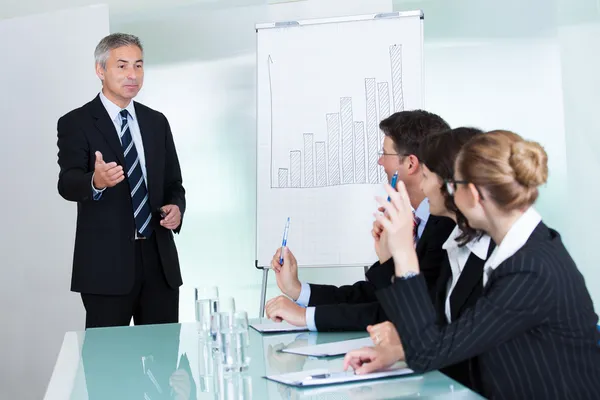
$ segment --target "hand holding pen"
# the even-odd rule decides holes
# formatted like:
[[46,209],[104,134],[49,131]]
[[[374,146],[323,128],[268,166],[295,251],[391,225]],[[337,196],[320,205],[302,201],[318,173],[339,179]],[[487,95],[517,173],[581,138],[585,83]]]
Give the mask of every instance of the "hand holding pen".
[[[395,172],[391,179],[390,184],[392,187],[392,188],[396,189],[398,180],[398,171],[395,171]],[[381,205],[378,209],[379,212],[384,213],[385,211],[385,210]],[[391,198],[388,196],[387,200],[391,202]]]
[[290,220],[288,217],[286,224],[281,248],[279,248],[273,257],[271,264],[272,267],[275,272],[276,281],[279,288],[285,295],[296,301],[301,293],[301,284],[298,278],[297,262],[294,256],[287,246],[287,239],[289,230]]

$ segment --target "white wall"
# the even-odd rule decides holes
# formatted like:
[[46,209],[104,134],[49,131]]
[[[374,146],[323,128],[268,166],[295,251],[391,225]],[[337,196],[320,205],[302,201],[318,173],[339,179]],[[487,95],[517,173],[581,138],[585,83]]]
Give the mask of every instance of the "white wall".
[[440,40],[425,46],[426,108],[446,118],[450,126],[475,126],[484,130],[501,129],[513,130],[528,139],[540,142],[548,153],[550,174],[548,182],[542,189],[536,206],[549,226],[564,232],[568,224],[563,215],[567,194],[564,190],[567,176],[566,142],[559,40],[554,34],[542,37],[513,39],[490,39],[469,41]]
[[596,313],[600,313],[600,270],[595,248],[598,244],[598,228],[600,221],[598,206],[600,195],[600,187],[598,181],[600,170],[600,118],[600,52],[590,50],[600,48],[600,3],[599,1],[596,16],[591,18],[589,22],[561,28],[559,33],[563,71],[563,84],[565,88],[565,109],[567,141],[568,185],[564,189],[569,191],[570,201],[568,209],[563,210],[563,217],[570,225],[568,240],[569,250],[586,279],[586,283],[594,301]]
[[70,283],[76,213],[76,205],[63,200],[57,193],[58,167],[57,163],[56,122],[61,115],[91,99],[100,88],[94,72],[93,51],[98,41],[109,32],[108,9],[102,5],[0,21],[0,86],[2,93],[0,112],[0,181],[3,185],[0,200],[3,228],[0,242],[2,258],[0,266],[0,296],[2,327],[0,331],[0,399],[42,399],[66,331],[84,329],[84,312],[79,295],[70,292]]

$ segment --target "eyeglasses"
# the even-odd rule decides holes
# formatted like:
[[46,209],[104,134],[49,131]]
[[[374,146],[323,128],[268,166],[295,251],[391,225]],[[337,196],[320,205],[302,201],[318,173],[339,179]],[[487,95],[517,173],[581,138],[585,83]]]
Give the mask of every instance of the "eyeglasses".
[[406,153],[401,154],[399,153],[388,153],[383,150],[379,150],[378,153],[379,157],[386,156],[396,156],[403,157],[410,156],[410,154]]
[[[447,191],[450,196],[454,196],[456,192],[457,185],[460,184],[469,184],[470,182],[463,180],[446,179],[444,180],[445,186]],[[475,187],[478,192],[481,199],[483,200],[484,198],[481,192],[477,186],[475,186]]]

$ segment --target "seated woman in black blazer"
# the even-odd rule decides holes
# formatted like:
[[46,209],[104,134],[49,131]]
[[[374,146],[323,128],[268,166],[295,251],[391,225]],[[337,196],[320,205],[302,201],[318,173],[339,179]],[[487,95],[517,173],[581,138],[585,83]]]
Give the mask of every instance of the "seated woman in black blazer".
[[532,206],[538,195],[538,187],[547,180],[547,155],[539,144],[523,140],[519,135],[505,131],[496,131],[476,136],[463,146],[456,161],[454,179],[449,182],[457,206],[466,217],[470,226],[488,233],[497,246],[484,265],[482,294],[475,304],[445,326],[438,326],[436,312],[428,297],[412,244],[412,212],[403,185],[399,183],[397,192],[385,185],[392,200],[378,199],[387,212],[377,216],[385,231],[386,243],[395,261],[395,281],[391,286],[378,292],[378,299],[399,333],[402,344],[361,349],[347,354],[344,367],[352,366],[356,373],[367,373],[403,360],[417,373],[439,369],[477,356],[483,395],[490,398],[523,399],[596,399],[600,390],[600,348],[597,344],[599,337],[596,327],[598,319],[583,277],[565,248],[558,233],[546,226]]
[[[457,225],[442,246],[448,254],[442,265],[437,286],[435,308],[437,312],[437,325],[446,325],[461,315],[463,311],[475,304],[483,290],[483,266],[495,246],[488,235],[469,226],[464,216],[455,205],[452,195],[452,188],[446,183],[454,178],[454,163],[463,145],[471,138],[484,132],[474,128],[458,128],[438,134],[429,136],[422,142],[416,155],[423,166],[423,177],[421,188],[429,201],[431,215],[441,216],[451,218]],[[441,371],[453,379],[474,390],[479,392],[480,382],[476,358],[472,358],[441,369]],[[383,346],[400,344],[400,340],[393,324],[388,322],[368,327],[373,343]],[[382,226],[375,223],[374,236],[378,241]]]

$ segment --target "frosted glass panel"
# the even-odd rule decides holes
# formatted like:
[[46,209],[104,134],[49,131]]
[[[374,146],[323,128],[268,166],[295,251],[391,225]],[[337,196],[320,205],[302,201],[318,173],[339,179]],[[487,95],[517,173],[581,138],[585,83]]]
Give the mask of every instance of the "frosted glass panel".
[[0,85],[3,95],[0,105],[0,136],[4,145],[0,148],[0,179],[3,195],[0,201],[5,226],[0,245],[2,260],[0,268],[0,303],[2,307],[2,328],[0,334],[0,399],[42,399],[66,331],[83,329],[85,321],[85,313],[79,294],[70,292],[70,287],[77,208],[76,204],[63,199],[57,192],[57,121],[59,117],[91,100],[98,92],[99,82],[94,72],[93,50],[100,39],[108,33],[108,7],[92,6],[10,19],[0,21],[0,52],[4,60],[0,65]]
[[566,1],[562,0],[560,4],[561,23],[558,33],[561,53],[567,145],[568,184],[562,189],[570,195],[567,206],[563,211],[562,216],[567,222],[568,227],[566,241],[572,254],[585,276],[587,285],[595,301],[595,311],[600,314],[600,269],[597,257],[599,215],[597,206],[600,198],[600,186],[598,182],[600,170],[600,118],[600,52],[592,50],[600,48],[600,2],[591,0]]

